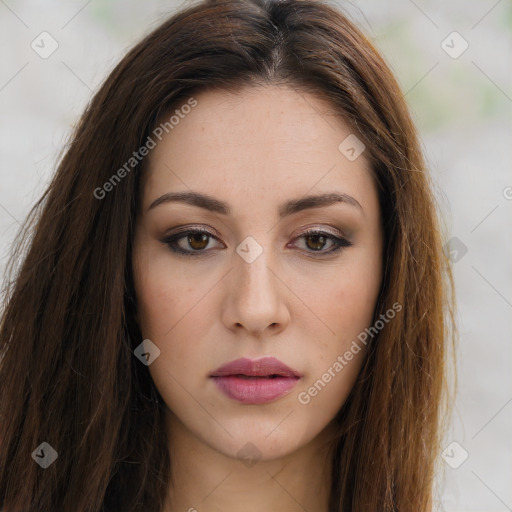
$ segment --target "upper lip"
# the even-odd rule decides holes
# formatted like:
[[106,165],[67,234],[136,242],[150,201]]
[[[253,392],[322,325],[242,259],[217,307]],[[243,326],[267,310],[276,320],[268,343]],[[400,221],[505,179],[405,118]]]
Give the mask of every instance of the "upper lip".
[[265,357],[253,360],[246,358],[242,358],[234,360],[223,365],[210,374],[210,377],[232,376],[237,375],[254,376],[258,376],[262,377],[275,375],[279,376],[300,378],[301,374],[289,367],[281,361],[273,357]]

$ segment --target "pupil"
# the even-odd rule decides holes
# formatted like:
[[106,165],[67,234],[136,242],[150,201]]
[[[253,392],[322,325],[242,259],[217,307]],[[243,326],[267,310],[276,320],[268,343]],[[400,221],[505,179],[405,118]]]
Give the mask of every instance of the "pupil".
[[[202,249],[203,249],[207,246],[208,240],[208,236],[205,234],[195,234],[188,237],[189,243],[192,248],[197,250]],[[199,240],[199,246],[195,245],[198,243],[198,238]]]
[[325,237],[322,235],[311,235],[307,237],[308,241],[311,240],[316,240],[316,244],[314,241],[311,247],[309,243],[307,243],[307,244],[309,248],[314,249],[320,249],[324,246],[325,242]]

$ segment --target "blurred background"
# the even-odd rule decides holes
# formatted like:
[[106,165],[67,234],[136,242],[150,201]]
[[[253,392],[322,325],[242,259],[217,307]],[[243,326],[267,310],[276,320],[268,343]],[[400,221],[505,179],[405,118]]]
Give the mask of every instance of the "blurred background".
[[[400,82],[418,128],[432,175],[441,214],[445,223],[445,247],[453,263],[458,303],[457,319],[460,335],[457,353],[458,392],[450,429],[439,457],[438,483],[435,510],[450,512],[493,512],[512,511],[512,92],[512,0],[398,0],[350,2],[331,0],[355,21],[381,51]],[[19,226],[48,183],[69,134],[92,94],[127,50],[165,18],[189,2],[153,0],[76,0],[70,1],[0,0],[0,248],[0,277],[4,272],[9,249]]]

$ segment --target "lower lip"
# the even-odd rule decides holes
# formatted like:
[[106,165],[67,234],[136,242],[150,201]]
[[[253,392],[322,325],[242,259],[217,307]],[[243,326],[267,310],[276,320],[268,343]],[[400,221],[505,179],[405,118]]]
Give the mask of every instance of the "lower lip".
[[225,395],[234,400],[244,404],[261,404],[273,401],[289,393],[297,383],[300,378],[288,377],[280,377],[270,378],[264,377],[246,378],[234,376],[212,377],[217,386]]

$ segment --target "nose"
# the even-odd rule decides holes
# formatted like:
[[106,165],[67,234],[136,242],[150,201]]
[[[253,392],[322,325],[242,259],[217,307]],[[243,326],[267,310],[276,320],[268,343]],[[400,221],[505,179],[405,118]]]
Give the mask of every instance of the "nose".
[[237,254],[234,255],[233,269],[229,274],[229,283],[223,315],[223,322],[229,330],[240,331],[244,329],[253,336],[275,335],[285,329],[290,320],[290,314],[287,303],[290,293],[282,277],[274,270],[275,266],[268,255],[266,250],[250,264]]

